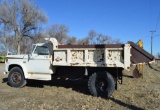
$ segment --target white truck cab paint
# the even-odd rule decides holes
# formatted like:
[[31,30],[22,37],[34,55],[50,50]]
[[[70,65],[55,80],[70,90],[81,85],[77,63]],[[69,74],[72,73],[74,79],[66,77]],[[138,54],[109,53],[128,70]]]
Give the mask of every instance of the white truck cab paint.
[[13,66],[17,66],[21,68],[23,70],[25,78],[28,79],[46,80],[51,80],[51,74],[53,74],[51,63],[52,59],[51,55],[50,55],[48,47],[45,46],[44,43],[39,43],[38,44],[34,44],[33,43],[32,50],[31,54],[21,55],[7,55],[6,57],[5,68],[5,72],[4,72],[5,74],[9,72],[9,71]]

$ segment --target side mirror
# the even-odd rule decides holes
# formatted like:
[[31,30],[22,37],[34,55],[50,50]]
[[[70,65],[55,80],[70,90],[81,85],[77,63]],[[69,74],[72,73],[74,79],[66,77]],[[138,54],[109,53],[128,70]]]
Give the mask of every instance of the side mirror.
[[28,52],[28,62],[30,59],[30,54]]

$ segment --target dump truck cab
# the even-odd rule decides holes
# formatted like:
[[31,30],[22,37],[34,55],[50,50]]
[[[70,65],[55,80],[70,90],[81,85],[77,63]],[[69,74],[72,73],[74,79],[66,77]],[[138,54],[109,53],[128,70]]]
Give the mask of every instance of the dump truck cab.
[[44,44],[46,43],[36,43],[38,44],[33,44],[31,51],[29,54],[17,55],[8,55],[6,56],[5,69],[4,73],[7,74],[12,68],[17,67],[21,68],[24,74],[24,76],[26,79],[30,79],[47,80],[51,80],[51,74],[53,74],[53,72],[51,66],[52,56],[49,51],[49,48]]

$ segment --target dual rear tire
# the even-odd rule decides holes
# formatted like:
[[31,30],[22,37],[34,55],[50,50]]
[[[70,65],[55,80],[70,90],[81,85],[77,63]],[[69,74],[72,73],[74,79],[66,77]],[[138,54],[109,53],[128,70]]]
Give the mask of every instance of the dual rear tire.
[[103,71],[105,72],[96,72],[89,77],[88,84],[88,88],[91,94],[94,96],[107,98],[112,95],[112,94],[115,89],[115,83],[114,79],[111,74],[108,74],[110,73]]

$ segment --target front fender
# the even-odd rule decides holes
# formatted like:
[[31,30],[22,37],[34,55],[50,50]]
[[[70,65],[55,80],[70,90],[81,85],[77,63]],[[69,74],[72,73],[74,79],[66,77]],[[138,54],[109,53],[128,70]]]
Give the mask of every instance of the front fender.
[[28,77],[28,74],[27,67],[24,63],[20,62],[15,62],[17,63],[13,62],[15,63],[10,62],[12,63],[8,63],[4,64],[7,65],[5,67],[5,71],[7,68],[8,71],[6,72],[10,71],[11,68],[16,67],[20,67],[22,70],[24,74],[24,76],[27,80]]

